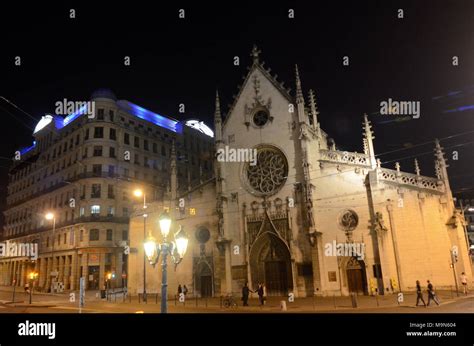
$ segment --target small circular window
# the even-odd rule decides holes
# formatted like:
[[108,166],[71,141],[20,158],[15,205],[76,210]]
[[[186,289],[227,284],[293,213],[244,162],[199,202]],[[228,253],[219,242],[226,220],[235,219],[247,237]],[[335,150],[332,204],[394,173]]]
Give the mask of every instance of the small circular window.
[[269,114],[267,110],[261,109],[256,112],[255,113],[253,117],[254,124],[259,127],[261,127],[265,125],[268,122],[269,118]]
[[210,233],[208,229],[204,227],[200,226],[196,231],[195,236],[199,243],[203,244],[207,242],[210,238]]
[[340,215],[339,222],[340,227],[345,231],[353,231],[358,225],[359,221],[357,213],[356,213],[352,210],[346,210]]

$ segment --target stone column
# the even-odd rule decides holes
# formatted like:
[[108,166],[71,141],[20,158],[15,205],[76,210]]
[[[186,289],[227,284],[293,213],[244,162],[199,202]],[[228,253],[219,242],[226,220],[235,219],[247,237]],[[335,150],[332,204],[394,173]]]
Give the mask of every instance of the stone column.
[[65,289],[69,290],[70,288],[70,255],[65,255],[64,265],[63,276],[63,280],[65,287]]
[[122,282],[123,282],[122,278],[123,266],[124,268],[123,260],[123,256],[122,249],[120,248],[116,250],[115,254],[115,258],[116,278],[116,282],[117,286],[122,287]]
[[99,255],[98,253],[99,259],[99,269],[100,267],[99,276],[99,289],[102,289],[104,284],[105,284],[105,257],[106,257],[104,253],[100,253]]
[[46,261],[46,266],[45,264],[46,269],[45,274],[45,283],[43,287],[44,287],[47,291],[51,284],[51,276],[50,274],[52,270],[52,259],[53,258],[49,257],[45,259]]
[[25,279],[26,273],[25,274],[26,269],[25,267],[26,265],[24,261],[21,261],[20,264],[20,287],[23,287],[25,283]]
[[64,276],[65,264],[65,260],[64,256],[59,256],[58,259],[58,282],[63,282],[64,284]]
[[16,286],[17,284],[17,277],[16,273],[17,269],[17,261],[13,261],[12,264],[12,284]]
[[75,290],[76,288],[76,283],[78,280],[78,263],[77,259],[78,257],[77,253],[73,253],[73,254],[71,257],[71,264],[70,283],[70,290]]
[[82,261],[83,273],[82,275],[85,279],[85,289],[88,289],[88,284],[89,280],[88,275],[88,255],[87,253],[83,253],[82,256]]
[[47,259],[45,258],[41,258],[40,260],[39,279],[38,287],[44,287],[47,277],[47,270],[46,265]]

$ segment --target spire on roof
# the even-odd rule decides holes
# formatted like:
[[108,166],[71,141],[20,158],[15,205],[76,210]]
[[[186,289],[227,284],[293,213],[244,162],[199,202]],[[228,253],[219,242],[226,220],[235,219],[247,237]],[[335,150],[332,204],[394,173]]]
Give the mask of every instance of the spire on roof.
[[317,117],[319,114],[316,103],[314,91],[311,89],[310,88],[309,93],[310,106],[312,117],[313,123],[313,127],[316,128],[318,124],[318,119]]
[[296,103],[304,103],[303,93],[302,91],[301,82],[297,65],[295,65],[296,84]]

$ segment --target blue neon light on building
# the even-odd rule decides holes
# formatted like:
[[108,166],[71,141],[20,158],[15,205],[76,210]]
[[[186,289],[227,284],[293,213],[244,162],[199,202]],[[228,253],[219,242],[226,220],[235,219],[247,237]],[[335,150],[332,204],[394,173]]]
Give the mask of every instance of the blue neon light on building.
[[152,123],[156,125],[167,129],[176,133],[182,133],[182,124],[175,120],[152,112],[144,108],[125,100],[121,100],[117,101],[117,105],[122,109],[127,112],[139,118]]

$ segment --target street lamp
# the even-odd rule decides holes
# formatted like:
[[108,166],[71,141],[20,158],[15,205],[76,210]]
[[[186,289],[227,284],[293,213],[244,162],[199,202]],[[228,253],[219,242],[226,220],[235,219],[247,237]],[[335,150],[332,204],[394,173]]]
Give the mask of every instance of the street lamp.
[[163,241],[161,244],[157,243],[154,237],[150,236],[148,238],[144,245],[144,248],[146,256],[151,265],[155,266],[158,261],[161,253],[162,257],[162,278],[161,301],[161,313],[167,313],[167,258],[170,254],[173,263],[175,264],[175,269],[182,260],[187,249],[188,242],[189,240],[182,226],[179,226],[179,230],[174,236],[174,241],[168,241],[167,237],[170,231],[171,224],[171,220],[167,212],[164,212],[160,217],[159,221],[161,233],[163,237]]
[[34,283],[37,277],[38,277],[38,273],[34,271],[32,272],[30,272],[28,276],[30,280],[30,286],[29,291],[30,289],[29,300],[29,304],[32,304],[32,292],[34,287]]
[[[146,284],[146,257],[144,253],[143,262],[143,300],[146,304],[147,301]],[[143,197],[143,206],[144,212],[147,207],[146,202],[146,193],[141,189],[135,189],[133,193],[135,197]],[[146,220],[148,215],[145,212],[143,215],[144,221],[143,226],[144,224],[144,239],[145,241],[147,236],[146,231]]]
[[[49,212],[45,215],[45,219],[53,222],[52,236],[52,240],[51,259],[52,263],[51,264],[51,270],[53,273],[54,269],[53,267],[54,265],[54,250],[55,236],[56,218],[54,213],[53,212]],[[53,281],[52,279],[51,286],[51,293],[53,293],[53,287],[54,289]],[[52,273],[49,274],[52,276]]]

